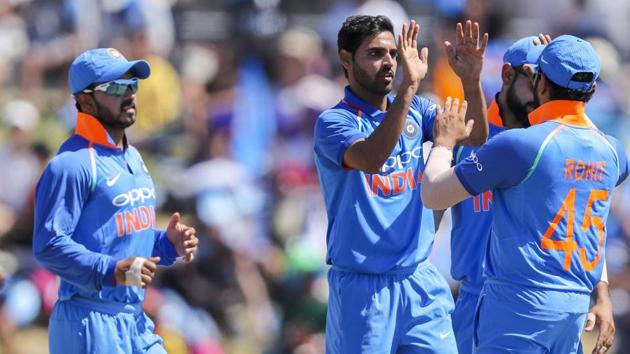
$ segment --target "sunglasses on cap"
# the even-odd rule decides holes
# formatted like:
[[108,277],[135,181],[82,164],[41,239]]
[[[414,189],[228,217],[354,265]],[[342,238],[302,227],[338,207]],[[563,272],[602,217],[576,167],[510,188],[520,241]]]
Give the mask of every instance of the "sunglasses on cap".
[[85,89],[81,92],[87,93],[91,93],[97,91],[101,91],[108,95],[113,96],[124,96],[128,89],[130,89],[132,93],[136,93],[138,89],[138,78],[133,78],[131,79],[121,79],[99,84],[91,89]]

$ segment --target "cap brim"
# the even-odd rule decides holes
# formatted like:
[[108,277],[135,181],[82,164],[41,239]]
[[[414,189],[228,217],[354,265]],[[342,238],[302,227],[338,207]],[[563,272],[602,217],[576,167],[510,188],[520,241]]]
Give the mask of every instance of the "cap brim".
[[128,72],[130,72],[134,75],[132,76],[141,79],[145,79],[150,76],[150,66],[146,61],[142,60],[138,60],[134,61],[122,61],[114,65],[110,65],[105,73],[98,78],[95,82],[101,83],[116,80],[121,78]]

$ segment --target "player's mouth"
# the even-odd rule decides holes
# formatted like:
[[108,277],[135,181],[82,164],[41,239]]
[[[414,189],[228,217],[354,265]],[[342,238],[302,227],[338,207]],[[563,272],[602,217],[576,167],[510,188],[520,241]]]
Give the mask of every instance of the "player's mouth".
[[126,101],[128,102],[124,102],[121,106],[121,111],[124,112],[131,114],[135,113],[136,109],[135,103],[132,101]]
[[381,73],[379,76],[383,78],[387,83],[391,83],[393,81],[394,75],[393,71],[388,71]]

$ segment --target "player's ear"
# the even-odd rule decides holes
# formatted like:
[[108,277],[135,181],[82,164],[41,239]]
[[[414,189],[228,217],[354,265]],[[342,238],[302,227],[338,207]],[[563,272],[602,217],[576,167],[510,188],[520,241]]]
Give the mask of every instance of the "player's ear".
[[80,107],[82,112],[92,115],[96,115],[95,114],[97,110],[96,103],[91,95],[84,93],[79,93],[75,95],[75,98]]
[[508,85],[514,80],[516,73],[514,69],[512,67],[510,63],[504,63],[502,67],[501,76],[502,81],[503,85]]
[[536,74],[534,69],[531,65],[527,64],[524,64],[523,66],[523,70],[526,74],[531,82],[533,82]]
[[350,67],[352,59],[352,53],[344,49],[339,50],[339,55],[340,61],[342,65],[346,71],[350,72]]

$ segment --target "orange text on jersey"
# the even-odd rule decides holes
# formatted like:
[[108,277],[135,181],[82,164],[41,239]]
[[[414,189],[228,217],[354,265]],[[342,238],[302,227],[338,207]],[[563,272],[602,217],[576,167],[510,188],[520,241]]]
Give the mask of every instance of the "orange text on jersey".
[[605,170],[606,161],[589,161],[566,159],[563,175],[565,180],[568,179],[579,181],[602,181]]

